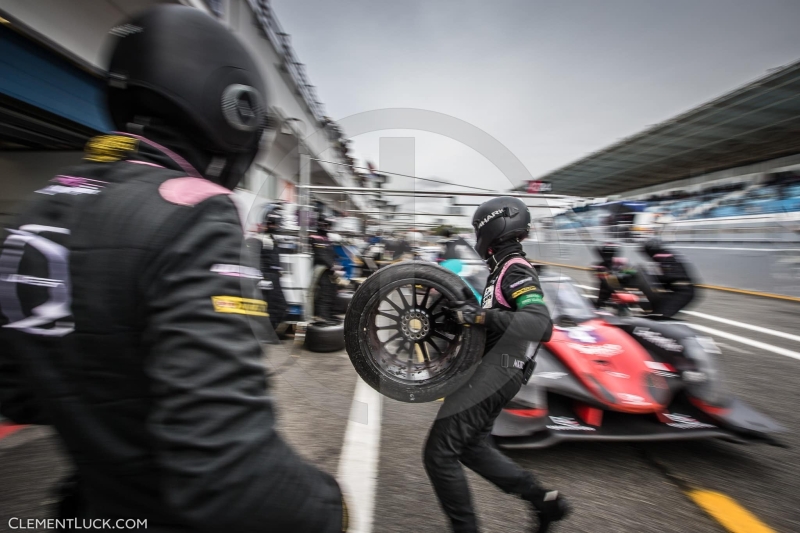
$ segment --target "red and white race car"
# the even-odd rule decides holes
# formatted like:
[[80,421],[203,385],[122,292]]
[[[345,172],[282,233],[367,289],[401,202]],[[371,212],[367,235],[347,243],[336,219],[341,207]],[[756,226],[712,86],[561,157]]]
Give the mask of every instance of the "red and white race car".
[[719,363],[720,351],[711,338],[698,335],[692,328],[681,321],[607,315],[598,313],[579,292],[570,277],[549,276],[543,271],[539,280],[555,326],[551,340],[539,347],[534,375],[496,420],[493,433],[497,445],[510,448],[539,448],[565,441],[591,440],[606,441],[642,441],[717,438],[739,441],[747,439],[774,442],[772,435],[784,430],[779,424],[728,394],[721,379]]

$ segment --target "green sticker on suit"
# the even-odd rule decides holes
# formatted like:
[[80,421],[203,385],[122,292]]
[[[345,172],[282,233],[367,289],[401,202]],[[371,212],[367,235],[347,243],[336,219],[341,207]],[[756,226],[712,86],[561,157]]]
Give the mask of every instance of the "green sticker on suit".
[[528,293],[518,297],[515,301],[518,310],[530,304],[544,304],[543,294],[533,293],[535,294]]

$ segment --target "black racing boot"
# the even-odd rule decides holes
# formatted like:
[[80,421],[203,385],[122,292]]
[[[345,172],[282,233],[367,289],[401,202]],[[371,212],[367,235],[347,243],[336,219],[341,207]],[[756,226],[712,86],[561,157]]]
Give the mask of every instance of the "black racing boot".
[[560,495],[558,491],[546,491],[537,487],[522,495],[522,498],[531,503],[538,518],[539,523],[538,528],[533,531],[536,533],[545,533],[549,531],[550,524],[563,519],[569,514],[571,509],[564,497]]

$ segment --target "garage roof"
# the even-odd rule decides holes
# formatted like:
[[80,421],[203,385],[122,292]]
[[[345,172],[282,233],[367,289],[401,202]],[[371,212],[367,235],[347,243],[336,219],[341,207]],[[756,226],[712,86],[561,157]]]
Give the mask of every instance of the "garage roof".
[[80,69],[54,52],[45,48],[0,24],[0,150],[82,150],[86,140],[97,132],[112,129],[105,110],[104,83],[102,79]]
[[708,173],[800,153],[800,60],[734,91],[603,149],[539,178],[553,183],[553,193],[597,197],[606,196],[644,187],[662,184]]

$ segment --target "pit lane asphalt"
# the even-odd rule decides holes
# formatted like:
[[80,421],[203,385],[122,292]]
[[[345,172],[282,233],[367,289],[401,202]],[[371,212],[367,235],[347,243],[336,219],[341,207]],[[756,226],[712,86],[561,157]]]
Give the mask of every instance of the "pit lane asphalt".
[[[666,466],[672,473],[695,487],[726,493],[777,532],[800,531],[800,511],[796,502],[800,493],[800,393],[798,389],[800,361],[717,337],[722,346],[723,369],[729,390],[755,408],[768,414],[790,430],[780,439],[792,448],[784,449],[761,444],[739,445],[722,442],[663,443],[640,445],[593,443],[564,444],[547,450],[509,452],[511,457],[537,474],[546,486],[561,490],[574,502],[575,514],[555,532],[720,532],[724,529],[705,514],[643,457],[643,450]],[[336,473],[356,378],[346,354],[291,353],[290,343],[270,350],[268,363],[279,372],[272,377],[281,432],[300,453],[329,472]],[[440,403],[412,405],[386,400],[384,404],[373,532],[447,532],[447,525],[422,467],[422,444]],[[45,517],[52,502],[51,488],[69,469],[50,432],[41,428],[29,428],[0,441],[0,531],[8,531],[8,517]],[[800,304],[708,290],[702,290],[691,310],[793,334],[800,319]],[[481,478],[469,473],[475,503],[484,532],[518,532],[531,530],[528,510],[521,502],[500,492]],[[687,315],[687,321],[798,352],[800,343]],[[595,284],[583,272],[563,270],[583,285]]]

